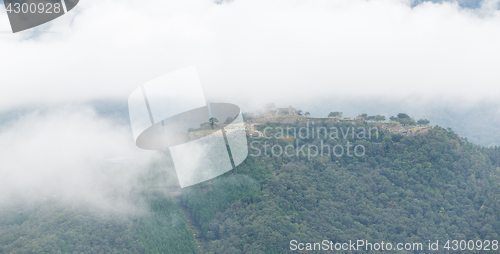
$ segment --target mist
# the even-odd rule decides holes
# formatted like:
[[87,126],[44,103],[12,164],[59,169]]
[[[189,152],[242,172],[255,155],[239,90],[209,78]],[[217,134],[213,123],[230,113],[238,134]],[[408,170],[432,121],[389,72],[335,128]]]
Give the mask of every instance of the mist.
[[160,155],[153,151],[144,151],[135,147],[129,126],[118,124],[108,118],[101,117],[90,107],[83,105],[61,105],[60,107],[37,111],[31,111],[3,125],[0,131],[0,206],[19,203],[30,204],[40,203],[49,200],[65,201],[69,204],[95,208],[102,212],[129,214],[141,212],[143,208],[140,200],[133,196],[141,187],[138,179],[145,173],[154,161],[158,160]]
[[[0,112],[8,112],[8,120],[0,119],[0,206],[16,199],[31,202],[54,197],[90,205],[111,211],[137,211],[142,208],[128,197],[136,185],[138,177],[159,155],[155,152],[143,151],[135,146],[128,121],[126,100],[131,92],[144,83],[169,72],[193,65],[197,67],[207,102],[235,103],[244,111],[255,111],[270,101],[278,106],[293,106],[318,116],[325,116],[331,111],[343,111],[345,116],[354,117],[361,113],[389,115],[405,112],[416,118],[427,118],[434,124],[450,127],[473,142],[483,145],[499,145],[499,99],[500,37],[500,14],[497,1],[485,1],[475,9],[463,8],[456,2],[414,4],[405,0],[340,0],[336,1],[308,0],[283,1],[277,0],[239,0],[217,3],[211,0],[159,1],[102,0],[98,1],[83,1],[72,11],[60,18],[29,31],[11,35],[5,10],[0,7],[0,71],[2,90],[0,94]],[[117,162],[120,158],[134,158],[126,162]]]
[[[247,0],[226,1],[219,3],[209,0],[167,1],[149,0],[138,2],[127,0],[104,0],[100,1],[84,1],[73,11],[54,21],[30,31],[17,34],[0,33],[1,60],[0,67],[4,90],[0,95],[0,108],[5,110],[28,104],[83,101],[106,98],[124,99],[141,84],[174,70],[193,65],[197,67],[207,100],[211,102],[227,102],[249,107],[271,101],[284,104],[294,101],[312,102],[337,96],[365,96],[390,99],[416,95],[426,97],[441,97],[458,101],[480,101],[485,98],[497,99],[499,92],[497,71],[499,67],[500,12],[497,7],[499,1],[485,1],[476,9],[463,8],[456,2],[431,3],[427,2],[415,6],[412,1],[398,0],[281,1]],[[10,30],[7,22],[0,22],[0,31]],[[0,9],[0,20],[7,20],[5,11]]]
[[400,113],[407,113],[416,120],[421,119],[429,119],[432,126],[438,125],[445,128],[450,128],[462,137],[475,144],[483,146],[500,146],[500,101],[493,99],[484,99],[480,101],[472,100],[468,100],[458,97],[428,96],[411,95],[407,96],[395,97],[373,96],[333,96],[328,99],[319,99],[311,101],[288,101],[288,103],[276,104],[276,106],[283,107],[292,106],[305,112],[310,112],[312,116],[325,117],[331,112],[338,111],[343,112],[343,117],[348,117],[355,118],[364,112],[370,115],[383,115],[387,119]]

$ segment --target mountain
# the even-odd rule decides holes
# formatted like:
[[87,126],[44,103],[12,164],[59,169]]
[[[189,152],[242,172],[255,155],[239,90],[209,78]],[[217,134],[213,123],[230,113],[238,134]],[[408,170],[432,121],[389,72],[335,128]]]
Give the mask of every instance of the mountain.
[[[500,149],[482,147],[469,142],[452,131],[438,126],[423,132],[390,132],[387,127],[363,121],[291,116],[272,118],[246,118],[250,134],[261,133],[249,136],[249,157],[235,169],[210,181],[182,189],[165,183],[170,180],[172,165],[168,153],[145,169],[137,181],[137,188],[127,194],[132,202],[144,207],[143,212],[127,214],[108,213],[55,197],[29,204],[15,198],[11,205],[0,207],[0,253],[288,253],[300,243],[317,248],[314,244],[328,240],[333,244],[361,240],[374,244],[383,242],[393,244],[395,249],[398,243],[422,244],[425,253],[429,242],[439,241],[439,247],[442,252],[447,241],[458,240],[488,242],[490,246],[500,237]],[[483,251],[475,250],[468,253],[498,253],[497,250]],[[326,152],[328,144],[331,151],[320,156],[321,146]],[[407,250],[400,253],[423,253],[416,250]],[[288,153],[280,154],[280,146]]]
[[[500,170],[498,162],[499,149],[483,148],[470,143],[449,130],[437,127],[424,134],[412,135],[391,134],[380,131],[378,138],[356,140],[351,138],[327,141],[333,146],[337,144],[345,145],[350,140],[353,146],[360,144],[366,147],[366,155],[359,157],[316,156],[309,160],[307,156],[248,157],[243,165],[224,177],[187,189],[181,201],[201,224],[206,253],[283,253],[291,249],[290,240],[306,243],[321,243],[324,239],[341,243],[364,238],[370,242],[415,243],[439,240],[442,248],[447,240],[498,239],[500,231]],[[227,201],[230,191],[221,189],[243,176],[250,178],[260,185],[260,191]],[[266,141],[270,148],[276,145],[284,146],[294,143],[289,139],[261,139],[261,144],[255,143],[254,147],[261,147]],[[336,123],[316,120],[316,127],[352,128],[352,123]],[[300,127],[304,125],[267,123],[258,127],[261,131],[270,127],[268,136],[279,127]],[[307,145],[321,146],[319,139],[302,140]],[[357,123],[355,128],[369,128],[368,123]],[[250,183],[246,189],[253,189]]]

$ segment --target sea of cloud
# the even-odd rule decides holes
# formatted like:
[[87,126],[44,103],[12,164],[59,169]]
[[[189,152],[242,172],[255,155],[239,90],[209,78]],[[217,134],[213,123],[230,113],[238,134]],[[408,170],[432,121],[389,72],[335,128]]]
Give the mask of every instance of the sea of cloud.
[[70,13],[41,27],[11,35],[4,8],[0,8],[0,70],[2,90],[0,94],[0,110],[26,104],[77,101],[108,97],[124,98],[139,85],[170,71],[193,65],[197,66],[207,99],[215,101],[237,102],[241,105],[253,105],[271,101],[287,104],[297,101],[309,101],[334,96],[398,97],[411,95],[455,97],[468,100],[479,100],[484,97],[495,97],[500,91],[497,72],[499,68],[500,13],[497,0],[485,0],[478,9],[461,8],[456,2],[433,3],[427,2],[414,6],[408,0],[292,0],[240,0],[217,3],[210,0],[166,1],[154,0],[134,1],[126,0],[102,0],[98,1],[83,1]]
[[98,116],[92,108],[80,105],[66,105],[42,111],[33,111],[23,115],[0,128],[0,206],[14,202],[37,203],[52,199],[69,201],[102,209],[104,211],[111,211],[124,213],[137,211],[142,208],[134,204],[133,191],[140,188],[139,180],[158,156],[155,152],[141,150],[135,147],[129,126],[119,125],[108,119]]
[[[0,7],[0,112],[22,107],[51,106],[49,111],[34,111],[9,121],[0,127],[0,203],[17,196],[27,199],[43,199],[54,195],[84,201],[101,207],[134,207],[119,195],[130,192],[143,168],[147,166],[155,155],[135,148],[129,126],[110,121],[78,103],[106,98],[124,100],[140,85],[158,76],[187,66],[196,65],[207,101],[236,103],[244,109],[254,109],[269,101],[279,105],[299,105],[301,109],[314,108],[318,114],[345,108],[355,111],[377,108],[377,103],[385,104],[375,114],[392,114],[400,102],[415,109],[435,101],[445,101],[447,107],[474,105],[486,99],[494,102],[500,92],[498,71],[500,67],[500,13],[497,1],[487,0],[478,9],[464,9],[455,2],[437,3],[428,2],[412,7],[411,1],[399,0],[287,0],[238,0],[219,3],[209,0],[166,1],[162,0],[101,0],[83,1],[69,14],[33,30],[12,34],[5,11]],[[106,159],[125,156],[134,158],[132,166],[113,163]],[[426,117],[425,111],[414,110],[418,117]],[[357,105],[345,106],[351,99],[356,101]]]

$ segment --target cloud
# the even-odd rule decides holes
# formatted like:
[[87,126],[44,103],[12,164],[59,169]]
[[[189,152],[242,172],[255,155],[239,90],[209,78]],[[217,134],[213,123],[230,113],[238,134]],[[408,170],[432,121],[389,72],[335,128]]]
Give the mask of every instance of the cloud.
[[[3,90],[0,94],[0,110],[32,103],[48,103],[113,97],[125,98],[138,86],[158,76],[193,64],[197,66],[206,96],[211,101],[235,102],[239,105],[252,105],[272,101],[285,104],[339,96],[405,96],[410,94],[451,96],[475,99],[498,94],[499,69],[500,13],[494,6],[495,1],[488,1],[480,8],[474,10],[461,8],[457,3],[424,3],[412,8],[410,1],[398,0],[342,0],[334,1],[312,0],[239,0],[218,4],[208,0],[169,1],[151,0],[137,1],[123,0],[104,0],[100,1],[82,1],[74,11],[32,32],[16,34],[0,33],[0,66]],[[10,30],[6,22],[0,22],[0,31]],[[6,13],[2,9],[0,20],[7,21]]]
[[[153,152],[140,150],[134,146],[129,126],[118,125],[97,116],[92,109],[81,106],[66,106],[56,109],[29,113],[3,127],[0,131],[0,206],[13,200],[21,201],[29,203],[42,201],[53,198],[94,206],[106,211],[123,212],[135,212],[142,208],[135,205],[131,196],[133,190],[139,188],[138,181],[140,175],[147,171],[149,164],[158,156]],[[113,163],[112,158],[127,157],[126,161],[122,163]]]
[[[162,0],[102,0],[98,1],[83,1],[69,14],[33,30],[16,34],[7,33],[10,29],[4,9],[0,7],[0,111],[29,106],[36,108],[107,98],[123,101],[139,86],[161,75],[187,66],[196,65],[207,101],[235,103],[244,110],[257,108],[269,101],[282,106],[293,105],[323,116],[334,108],[354,116],[362,112],[391,115],[399,112],[398,105],[416,117],[428,117],[427,113],[438,107],[445,113],[449,107],[458,107],[448,116],[429,116],[433,123],[448,123],[457,116],[471,115],[463,107],[478,108],[476,104],[467,102],[490,97],[490,102],[500,94],[499,78],[500,56],[500,13],[497,9],[498,1],[487,1],[478,9],[465,9],[453,2],[436,4],[428,2],[412,7],[411,1],[397,0],[306,0],[236,0],[217,4],[209,0],[166,1]],[[96,115],[91,109],[81,106],[67,106],[61,108],[27,114],[0,127],[0,206],[14,197],[33,202],[54,196],[96,206],[111,211],[124,211],[138,209],[128,196],[137,183],[138,177],[156,156],[154,152],[142,151],[134,145],[129,126],[113,123]],[[478,137],[476,141],[486,144],[498,144],[500,138]],[[124,157],[134,157],[133,163],[111,163]],[[475,133],[472,127],[464,123],[461,130],[465,133]],[[496,108],[492,126],[497,124]]]

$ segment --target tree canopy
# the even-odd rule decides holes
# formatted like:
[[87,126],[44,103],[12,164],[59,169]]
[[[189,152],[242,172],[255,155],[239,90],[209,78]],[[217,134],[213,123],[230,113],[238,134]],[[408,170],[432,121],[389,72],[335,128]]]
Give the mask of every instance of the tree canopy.
[[334,112],[330,112],[328,115],[328,117],[333,117],[342,118],[343,113],[341,112],[336,111]]

